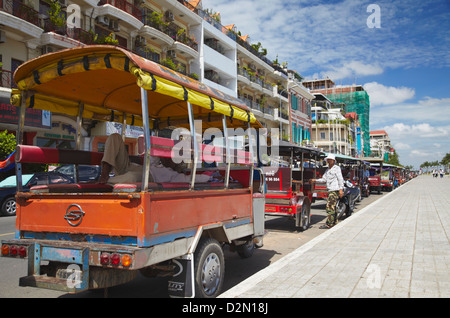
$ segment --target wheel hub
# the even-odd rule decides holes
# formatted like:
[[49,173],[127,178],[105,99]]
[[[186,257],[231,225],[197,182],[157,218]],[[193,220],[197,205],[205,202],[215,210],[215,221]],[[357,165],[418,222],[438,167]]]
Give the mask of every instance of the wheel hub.
[[210,295],[214,293],[219,285],[220,275],[220,262],[219,257],[214,253],[210,253],[206,258],[203,264],[202,269],[202,285],[204,290],[206,294]]

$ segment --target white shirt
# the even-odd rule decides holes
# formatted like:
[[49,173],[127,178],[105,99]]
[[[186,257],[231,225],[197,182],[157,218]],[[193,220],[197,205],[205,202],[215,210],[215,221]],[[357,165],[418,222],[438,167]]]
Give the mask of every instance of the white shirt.
[[335,164],[331,169],[329,168],[327,169],[322,177],[322,178],[317,179],[316,182],[326,182],[327,190],[328,191],[336,191],[340,190],[344,188],[344,182],[340,167]]

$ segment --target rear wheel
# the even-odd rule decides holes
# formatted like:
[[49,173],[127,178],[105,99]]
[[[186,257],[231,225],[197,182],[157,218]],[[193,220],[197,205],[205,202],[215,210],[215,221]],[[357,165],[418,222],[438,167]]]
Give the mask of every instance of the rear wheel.
[[201,298],[212,298],[216,297],[221,293],[224,277],[225,264],[224,263],[224,255],[220,244],[214,239],[211,238],[201,239],[196,249],[194,256],[194,266],[195,288],[195,296]]
[[6,216],[12,216],[16,215],[16,201],[14,197],[10,197],[6,199],[2,205],[1,209],[1,213]]
[[300,227],[301,231],[305,231],[309,228],[310,224],[310,207],[308,204],[304,204],[302,205],[301,216],[300,215],[301,219]]
[[343,216],[343,215],[347,213],[348,207],[346,204],[343,200],[339,200],[336,206],[336,209],[337,219],[341,219]]
[[252,256],[255,249],[255,245],[253,241],[254,240],[249,240],[244,244],[236,246],[236,250],[238,254],[241,258],[248,258]]

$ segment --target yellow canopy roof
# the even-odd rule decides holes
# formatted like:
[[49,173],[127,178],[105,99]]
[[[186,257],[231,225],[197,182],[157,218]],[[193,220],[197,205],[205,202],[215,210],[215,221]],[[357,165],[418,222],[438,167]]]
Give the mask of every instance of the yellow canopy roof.
[[203,128],[221,127],[222,114],[230,118],[229,127],[245,127],[249,121],[253,127],[262,127],[249,109],[239,99],[232,97],[192,79],[116,46],[96,45],[73,48],[44,55],[23,64],[16,70],[14,77],[19,89],[13,91],[11,99],[13,105],[20,106],[20,91],[28,91],[26,106],[77,116],[80,102],[84,104],[83,117],[99,120],[123,122],[123,113],[127,113],[127,124],[142,125],[140,86],[148,91],[148,105],[149,115],[158,129],[168,125],[187,126],[187,101],[193,105],[195,119],[202,119]]

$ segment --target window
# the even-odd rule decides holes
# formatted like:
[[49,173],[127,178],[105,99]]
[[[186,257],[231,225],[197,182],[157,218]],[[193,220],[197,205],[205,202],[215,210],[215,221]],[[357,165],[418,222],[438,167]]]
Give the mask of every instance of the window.
[[294,143],[295,143],[299,142],[296,140],[298,140],[297,131],[297,127],[296,123],[293,123],[292,126],[292,134],[293,138],[292,138]]
[[291,94],[291,107],[293,110],[297,110],[298,108],[298,99],[295,95]]
[[321,132],[320,135],[320,139],[325,140],[326,138],[326,133],[325,132]]

